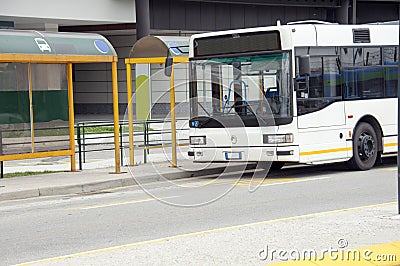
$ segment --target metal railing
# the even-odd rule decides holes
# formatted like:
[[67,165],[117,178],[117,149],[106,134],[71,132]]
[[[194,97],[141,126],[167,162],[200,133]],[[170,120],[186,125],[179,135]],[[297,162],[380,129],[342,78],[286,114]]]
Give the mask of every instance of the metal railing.
[[[113,122],[85,121],[87,122],[80,122],[75,125],[76,133],[76,152],[78,155],[79,169],[83,170],[83,163],[86,163],[87,153],[94,152],[109,151],[114,150],[114,126]],[[171,136],[171,129],[169,126],[171,121],[165,120],[147,120],[143,121],[136,121],[133,123],[134,127],[134,150],[140,149],[143,150],[143,162],[147,163],[149,154],[151,149],[171,147],[172,143],[170,136]],[[124,159],[124,149],[129,149],[129,140],[128,121],[120,121],[119,131],[120,141],[120,147],[121,165],[123,165]],[[177,138],[177,145],[182,146],[188,145],[188,138]],[[177,134],[190,129],[188,127],[177,130]],[[187,119],[177,119],[177,121],[187,121]]]
[[[69,126],[45,127],[38,127],[33,130],[18,125],[5,130],[3,128],[0,132],[0,155],[4,156],[11,155],[19,155],[24,153],[28,154],[34,150],[38,152],[53,152],[59,150],[67,149],[69,146]],[[4,161],[0,161],[0,178],[4,178]],[[35,137],[32,143],[32,131]],[[12,159],[16,161],[21,159]]]
[[[75,138],[76,146],[75,151],[78,155],[79,170],[83,170],[83,163],[87,163],[87,154],[93,152],[114,151],[114,123],[111,121],[86,121],[75,124]],[[171,136],[171,121],[167,120],[147,120],[143,121],[136,121],[133,123],[134,127],[134,150],[143,150],[143,163],[147,163],[149,159],[150,150],[171,147],[172,143]],[[119,129],[121,165],[124,165],[124,150],[129,148],[129,138],[128,121],[120,121]],[[188,138],[177,138],[177,146],[188,146]],[[0,178],[4,178],[4,164],[2,160],[0,163]],[[182,131],[186,131],[190,129],[186,127],[177,130],[177,135],[181,135]],[[187,119],[177,119],[177,121],[187,121]],[[53,140],[54,143],[66,140]],[[2,145],[0,136],[0,149]]]

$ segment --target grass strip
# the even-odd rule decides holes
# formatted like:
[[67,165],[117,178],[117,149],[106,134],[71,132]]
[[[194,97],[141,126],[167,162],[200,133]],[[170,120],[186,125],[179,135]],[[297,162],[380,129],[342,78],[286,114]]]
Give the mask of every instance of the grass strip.
[[44,171],[28,171],[24,172],[6,173],[4,174],[4,178],[11,178],[16,177],[29,176],[45,174],[57,173],[58,172],[64,172],[62,171],[52,171],[46,170]]

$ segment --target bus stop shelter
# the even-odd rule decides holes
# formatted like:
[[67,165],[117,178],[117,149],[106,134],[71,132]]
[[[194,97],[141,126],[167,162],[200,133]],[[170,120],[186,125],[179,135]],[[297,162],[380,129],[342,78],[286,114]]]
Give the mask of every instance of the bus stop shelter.
[[6,161],[70,155],[71,171],[76,171],[75,152],[74,120],[73,79],[73,64],[86,63],[112,63],[112,78],[114,122],[115,160],[115,172],[120,174],[119,134],[117,68],[117,56],[113,47],[103,36],[95,34],[46,32],[32,31],[0,30],[0,162]]
[[170,110],[171,114],[172,148],[172,167],[176,167],[177,163],[176,144],[177,146],[176,135],[175,95],[174,80],[174,64],[184,63],[188,63],[189,37],[179,36],[146,36],[137,41],[131,50],[129,58],[125,59],[126,68],[127,84],[128,117],[129,125],[129,149],[130,165],[134,165],[134,150],[133,127],[132,84],[132,65],[135,65],[136,77],[136,118],[141,117],[147,120],[150,112],[149,85],[149,80],[151,79],[149,66],[152,64],[165,64],[167,59],[171,63],[166,72],[169,72]]

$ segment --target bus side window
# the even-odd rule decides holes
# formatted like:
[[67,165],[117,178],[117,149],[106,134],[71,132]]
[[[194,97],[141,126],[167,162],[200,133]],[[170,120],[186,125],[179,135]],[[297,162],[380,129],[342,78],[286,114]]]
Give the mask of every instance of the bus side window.
[[304,114],[320,110],[324,108],[333,102],[342,100],[341,76],[337,62],[338,60],[338,56],[328,55],[330,56],[311,56],[310,59],[311,72],[309,77],[309,88],[304,89],[302,88],[307,87],[307,82],[304,82],[308,77],[296,77],[297,89],[297,99],[298,115]]
[[385,74],[385,97],[395,97],[397,96],[398,86],[398,75],[397,71],[399,64],[398,60],[399,52],[398,48],[397,46],[394,46],[390,47],[386,47],[382,48],[384,70]]
[[345,99],[367,99],[389,97],[393,97],[397,96],[397,83],[398,77],[397,72],[397,47],[386,47],[382,48],[378,47],[367,47],[363,48],[347,48],[348,53],[342,53],[341,55],[342,61],[346,62],[342,73],[343,75],[344,93]]

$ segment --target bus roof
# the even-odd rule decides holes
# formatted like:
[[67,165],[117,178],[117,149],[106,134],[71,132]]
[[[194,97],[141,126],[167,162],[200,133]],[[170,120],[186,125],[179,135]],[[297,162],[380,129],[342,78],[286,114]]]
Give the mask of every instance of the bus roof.
[[339,24],[315,22],[316,23],[306,23],[302,22],[285,25],[229,30],[197,34],[193,35],[190,40],[190,50],[189,57],[194,57],[194,40],[199,39],[230,35],[237,37],[244,33],[252,33],[274,31],[279,31],[282,50],[290,50],[296,47],[321,46],[380,46],[399,45],[399,26],[394,23],[359,24],[355,25]]

